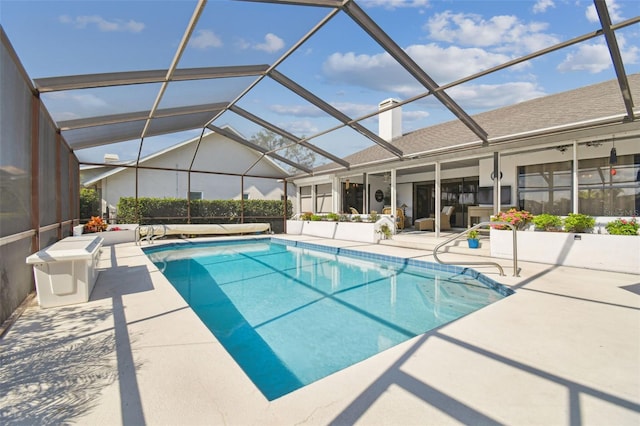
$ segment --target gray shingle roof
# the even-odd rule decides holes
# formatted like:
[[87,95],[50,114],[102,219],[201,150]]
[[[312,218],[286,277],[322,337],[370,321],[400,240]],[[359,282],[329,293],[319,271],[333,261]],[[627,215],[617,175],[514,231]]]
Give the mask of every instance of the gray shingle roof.
[[[625,106],[617,79],[531,100],[472,116],[488,132],[490,140],[518,134],[594,120],[612,116],[626,115]],[[481,140],[457,119],[408,133],[393,141],[404,153],[406,157],[421,153],[471,144],[470,148],[480,146]],[[378,146],[374,146],[353,154],[345,158],[353,167],[364,164],[395,159],[393,155]],[[640,97],[640,74],[630,74],[628,78],[633,98],[637,101]],[[313,169],[318,172],[340,168],[338,164],[332,163]]]

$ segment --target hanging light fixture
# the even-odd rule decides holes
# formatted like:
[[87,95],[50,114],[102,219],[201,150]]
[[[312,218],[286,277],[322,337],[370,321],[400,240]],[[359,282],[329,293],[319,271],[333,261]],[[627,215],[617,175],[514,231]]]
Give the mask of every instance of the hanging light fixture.
[[348,190],[350,185],[350,180],[348,179],[346,179],[345,184],[345,189]]
[[617,154],[615,146],[615,139],[612,140],[613,145],[610,152],[609,164],[612,165],[618,164],[617,163]]

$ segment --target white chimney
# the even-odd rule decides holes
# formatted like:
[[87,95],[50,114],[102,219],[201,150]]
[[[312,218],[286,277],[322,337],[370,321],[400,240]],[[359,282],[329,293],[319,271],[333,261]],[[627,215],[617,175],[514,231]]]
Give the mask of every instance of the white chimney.
[[[396,138],[402,136],[402,107],[400,106],[378,114],[379,126],[379,136],[384,140],[389,142]],[[379,103],[379,110],[398,104],[400,101],[390,98]]]
[[116,154],[108,154],[108,153],[104,155],[104,163],[109,163],[118,162],[119,160],[119,156]]

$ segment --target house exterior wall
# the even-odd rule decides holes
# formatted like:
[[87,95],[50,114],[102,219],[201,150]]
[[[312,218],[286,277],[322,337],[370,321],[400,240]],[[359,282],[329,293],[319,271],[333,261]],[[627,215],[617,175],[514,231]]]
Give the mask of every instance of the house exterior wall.
[[[511,186],[511,205],[518,206],[518,167],[522,166],[535,165],[573,160],[573,141],[566,141],[564,153],[556,148],[563,144],[557,143],[552,146],[535,146],[504,152],[500,157],[501,173],[502,171],[501,186]],[[440,179],[469,178],[478,177],[480,186],[492,186],[493,158],[484,154],[482,157],[478,156],[478,166],[450,168],[441,171]],[[396,198],[398,207],[403,204],[407,205],[406,211],[409,216],[413,209],[413,184],[417,182],[435,182],[435,171],[426,171],[398,176],[396,187]],[[379,202],[375,200],[375,194],[377,190],[388,191],[389,184],[380,175],[380,165],[374,170],[362,170],[366,172],[377,173],[377,175],[369,175],[369,191],[370,209],[380,212],[385,205],[384,201]],[[588,146],[583,143],[577,145],[577,157],[578,161],[587,159],[608,158],[614,142],[610,139],[604,141],[598,146]],[[618,156],[635,154],[640,156],[640,138],[634,138],[614,141]],[[322,175],[311,178],[304,178],[297,182],[300,186],[305,187],[322,184],[333,179],[333,175]],[[425,161],[424,168],[433,168],[433,161]],[[353,170],[350,176],[351,181],[360,183],[357,179],[353,179]],[[413,163],[412,168],[420,166]],[[388,172],[394,165],[389,165]]]
[[[263,160],[251,167],[259,157],[252,151],[247,148],[216,134],[211,134],[203,139],[198,151],[198,161],[194,162],[193,170],[212,170],[223,173],[247,173],[274,177],[273,179],[265,178],[245,177],[224,175],[192,172],[190,191],[195,192],[202,192],[203,199],[241,199],[244,193],[251,199],[280,200],[284,195],[284,184],[275,178],[283,173],[270,162]],[[189,187],[189,178],[187,172],[163,170],[138,169],[138,197],[148,197],[187,198]],[[103,214],[115,210],[120,197],[132,197],[136,195],[136,173],[134,168],[127,168],[100,181],[103,201]],[[172,168],[188,168],[195,150],[195,143],[189,143],[145,161],[143,165],[149,167]],[[290,183],[286,194],[295,203],[295,186]]]

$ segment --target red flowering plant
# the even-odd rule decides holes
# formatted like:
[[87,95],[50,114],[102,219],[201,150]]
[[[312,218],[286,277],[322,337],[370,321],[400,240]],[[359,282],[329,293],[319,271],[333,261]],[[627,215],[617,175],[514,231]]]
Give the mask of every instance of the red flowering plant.
[[[526,225],[530,223],[533,219],[533,215],[529,212],[524,210],[518,210],[513,208],[505,212],[499,212],[498,214],[491,217],[491,221],[506,222],[511,224],[520,230],[524,229]],[[492,225],[492,228],[497,229],[510,229],[507,225]]]
[[107,223],[104,222],[102,218],[96,216],[92,216],[90,221],[86,224],[84,226],[84,232],[86,233],[97,232],[101,232],[106,230],[108,226]]
[[637,235],[640,228],[640,225],[634,216],[631,220],[623,219],[619,218],[608,223],[605,227],[608,233],[612,235]]

